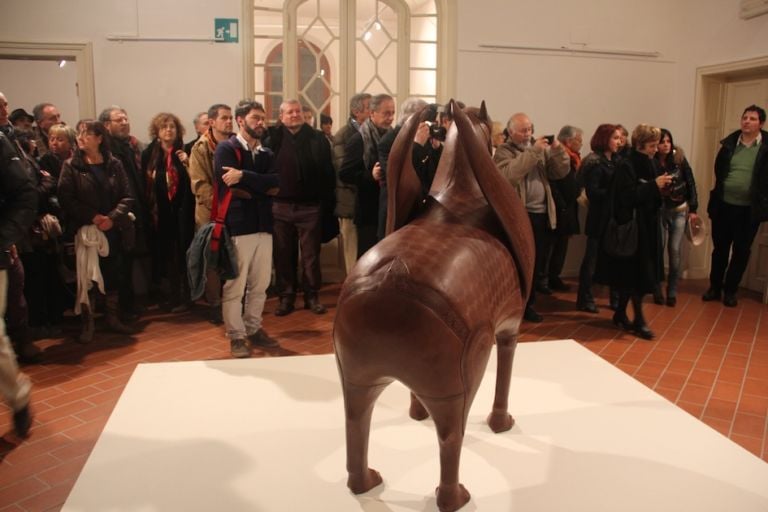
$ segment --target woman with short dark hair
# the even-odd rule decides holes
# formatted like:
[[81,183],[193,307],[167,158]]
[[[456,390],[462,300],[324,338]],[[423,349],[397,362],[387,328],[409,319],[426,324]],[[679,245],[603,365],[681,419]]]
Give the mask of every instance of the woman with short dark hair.
[[577,309],[592,313],[598,312],[592,292],[593,275],[595,270],[601,233],[601,221],[603,213],[603,208],[613,176],[617,159],[616,155],[620,147],[620,132],[615,124],[601,124],[596,130],[590,141],[592,152],[582,160],[578,178],[584,186],[589,203],[585,225],[585,233],[587,237],[587,243],[579,274],[579,287],[577,295]]

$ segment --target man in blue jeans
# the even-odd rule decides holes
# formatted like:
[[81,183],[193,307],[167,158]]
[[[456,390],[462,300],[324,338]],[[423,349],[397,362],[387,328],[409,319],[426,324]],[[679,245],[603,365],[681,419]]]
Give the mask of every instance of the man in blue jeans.
[[740,122],[741,128],[721,141],[721,147],[715,159],[715,187],[711,192],[707,210],[712,222],[713,247],[710,276],[710,287],[701,298],[705,301],[720,300],[722,294],[723,305],[734,308],[737,304],[736,292],[749,260],[752,244],[761,222],[768,220],[768,133],[762,129],[766,119],[766,111],[755,104],[744,109]]

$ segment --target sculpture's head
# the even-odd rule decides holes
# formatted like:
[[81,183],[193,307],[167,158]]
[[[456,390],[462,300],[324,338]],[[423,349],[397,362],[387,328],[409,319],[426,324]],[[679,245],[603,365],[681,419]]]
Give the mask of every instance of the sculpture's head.
[[[491,144],[492,122],[487,112],[485,101],[482,101],[480,107],[467,107],[462,110],[470,122],[473,131],[476,137],[480,139],[487,146],[489,154],[491,153]],[[448,105],[453,116],[457,115],[453,111],[457,106],[453,99]]]

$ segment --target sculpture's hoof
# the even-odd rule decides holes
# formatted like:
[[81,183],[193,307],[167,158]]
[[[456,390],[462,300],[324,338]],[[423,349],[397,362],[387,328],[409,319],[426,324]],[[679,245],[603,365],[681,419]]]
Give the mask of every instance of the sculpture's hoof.
[[421,403],[417,400],[412,400],[409,410],[409,416],[413,419],[419,421],[429,418],[429,413]]
[[487,418],[487,422],[489,426],[494,433],[498,433],[509,430],[511,429],[515,422],[511,415],[505,411],[498,412],[491,412]]
[[369,468],[361,475],[349,473],[347,484],[352,493],[357,494],[362,494],[374,488],[383,482],[382,478],[378,472]]
[[441,512],[452,512],[458,510],[468,502],[470,498],[470,494],[463,485],[459,483],[454,485],[440,486],[436,489],[437,506]]

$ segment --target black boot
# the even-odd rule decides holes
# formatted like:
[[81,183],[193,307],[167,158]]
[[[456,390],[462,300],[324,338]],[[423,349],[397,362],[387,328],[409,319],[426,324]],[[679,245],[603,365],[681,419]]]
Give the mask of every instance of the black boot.
[[136,330],[132,327],[122,323],[118,315],[118,307],[117,296],[113,294],[109,294],[106,299],[106,309],[105,316],[107,327],[113,332],[121,334],[135,334]]
[[289,314],[294,311],[294,305],[295,297],[284,296],[280,298],[280,301],[274,313],[277,316],[284,316]]
[[632,326],[626,314],[626,308],[629,301],[629,294],[625,292],[618,293],[618,291],[615,296],[616,301],[615,305],[614,314],[612,320],[615,325],[625,331],[631,331]]
[[[615,312],[619,307],[619,298],[620,294],[619,291],[612,287],[610,287],[609,292],[609,308]],[[626,303],[625,306],[626,308]]]
[[643,339],[650,340],[655,337],[654,333],[649,328],[644,318],[642,307],[642,295],[636,294],[632,294],[632,304],[634,312],[634,320],[632,325],[632,329],[635,334]]
[[661,287],[660,283],[657,283],[654,290],[653,297],[654,303],[658,305],[663,305],[665,301],[665,300]]
[[316,293],[310,293],[306,295],[305,294],[304,309],[308,309],[317,314],[323,314],[327,312],[325,306],[320,303]]
[[80,331],[80,336],[78,336],[77,341],[84,344],[87,344],[93,341],[93,334],[96,329],[93,313],[89,304],[81,304],[80,321],[82,327]]

